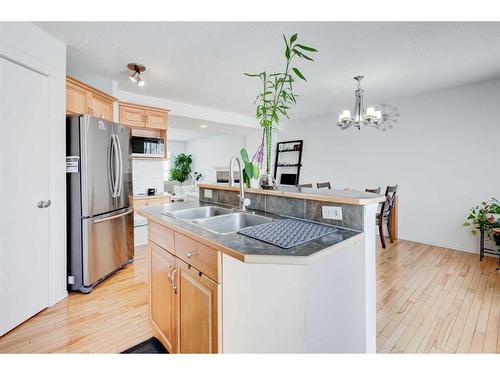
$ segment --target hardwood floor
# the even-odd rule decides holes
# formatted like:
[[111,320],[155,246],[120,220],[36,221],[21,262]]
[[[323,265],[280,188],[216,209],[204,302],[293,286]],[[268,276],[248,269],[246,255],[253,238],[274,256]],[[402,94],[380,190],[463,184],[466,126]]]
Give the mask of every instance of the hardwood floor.
[[5,335],[0,338],[0,353],[55,353],[59,352],[86,353],[118,353],[153,336],[148,320],[148,289],[147,285],[148,269],[148,249],[146,245],[135,249],[135,262],[122,269],[100,284],[90,294],[72,293],[65,299],[53,306],[44,310]]
[[[500,353],[500,272],[496,271],[497,258],[487,258],[480,263],[477,255],[406,241],[400,241],[377,251],[377,351],[383,353],[481,353]],[[152,336],[152,332],[148,322],[147,247],[138,247],[135,263],[126,267],[101,284],[89,295],[74,293],[54,306],[46,309],[4,336],[0,338],[0,353],[31,353],[73,352],[80,353],[114,353],[122,351]]]
[[499,259],[488,257],[480,263],[478,254],[471,254],[408,241],[400,241],[383,249],[378,249],[377,258],[377,352],[385,353],[500,353],[499,323],[500,319],[500,272],[495,270]]

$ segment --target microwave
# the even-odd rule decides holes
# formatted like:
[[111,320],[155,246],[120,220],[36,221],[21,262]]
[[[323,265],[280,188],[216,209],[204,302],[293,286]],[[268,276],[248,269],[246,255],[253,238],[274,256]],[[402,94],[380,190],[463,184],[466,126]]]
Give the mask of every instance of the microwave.
[[163,158],[165,155],[165,148],[164,139],[158,138],[141,137],[135,136],[131,136],[131,148],[132,156],[139,157],[154,157]]

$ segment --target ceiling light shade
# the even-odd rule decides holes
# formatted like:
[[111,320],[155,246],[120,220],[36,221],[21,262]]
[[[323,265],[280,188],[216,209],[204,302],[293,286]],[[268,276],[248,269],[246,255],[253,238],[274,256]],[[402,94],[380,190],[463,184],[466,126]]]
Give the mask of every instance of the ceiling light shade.
[[130,63],[126,66],[132,71],[129,75],[129,79],[133,82],[137,84],[138,86],[143,87],[145,84],[144,80],[140,77],[141,72],[144,72],[147,68],[143,65],[135,63]]
[[200,125],[200,128],[208,128],[208,125],[204,124]]

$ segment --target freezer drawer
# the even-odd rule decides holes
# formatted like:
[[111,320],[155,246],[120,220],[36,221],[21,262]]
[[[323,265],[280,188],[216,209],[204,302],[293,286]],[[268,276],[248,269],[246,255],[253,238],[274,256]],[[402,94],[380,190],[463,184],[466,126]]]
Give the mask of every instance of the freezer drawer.
[[88,287],[127,263],[134,255],[133,208],[125,208],[114,212],[86,219],[82,219],[83,241],[83,285]]

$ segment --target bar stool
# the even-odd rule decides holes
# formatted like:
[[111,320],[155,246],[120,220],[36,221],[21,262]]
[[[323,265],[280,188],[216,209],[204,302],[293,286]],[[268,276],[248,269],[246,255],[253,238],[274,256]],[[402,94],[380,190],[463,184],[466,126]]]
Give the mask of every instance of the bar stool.
[[393,207],[398,185],[393,186],[387,186],[385,194],[386,200],[381,204],[381,208],[379,213],[377,213],[376,219],[376,223],[379,227],[379,233],[382,246],[385,250],[386,247],[383,228],[384,224],[387,226],[389,235],[391,242],[394,242],[394,236],[391,231],[389,223],[390,219],[391,212]]

